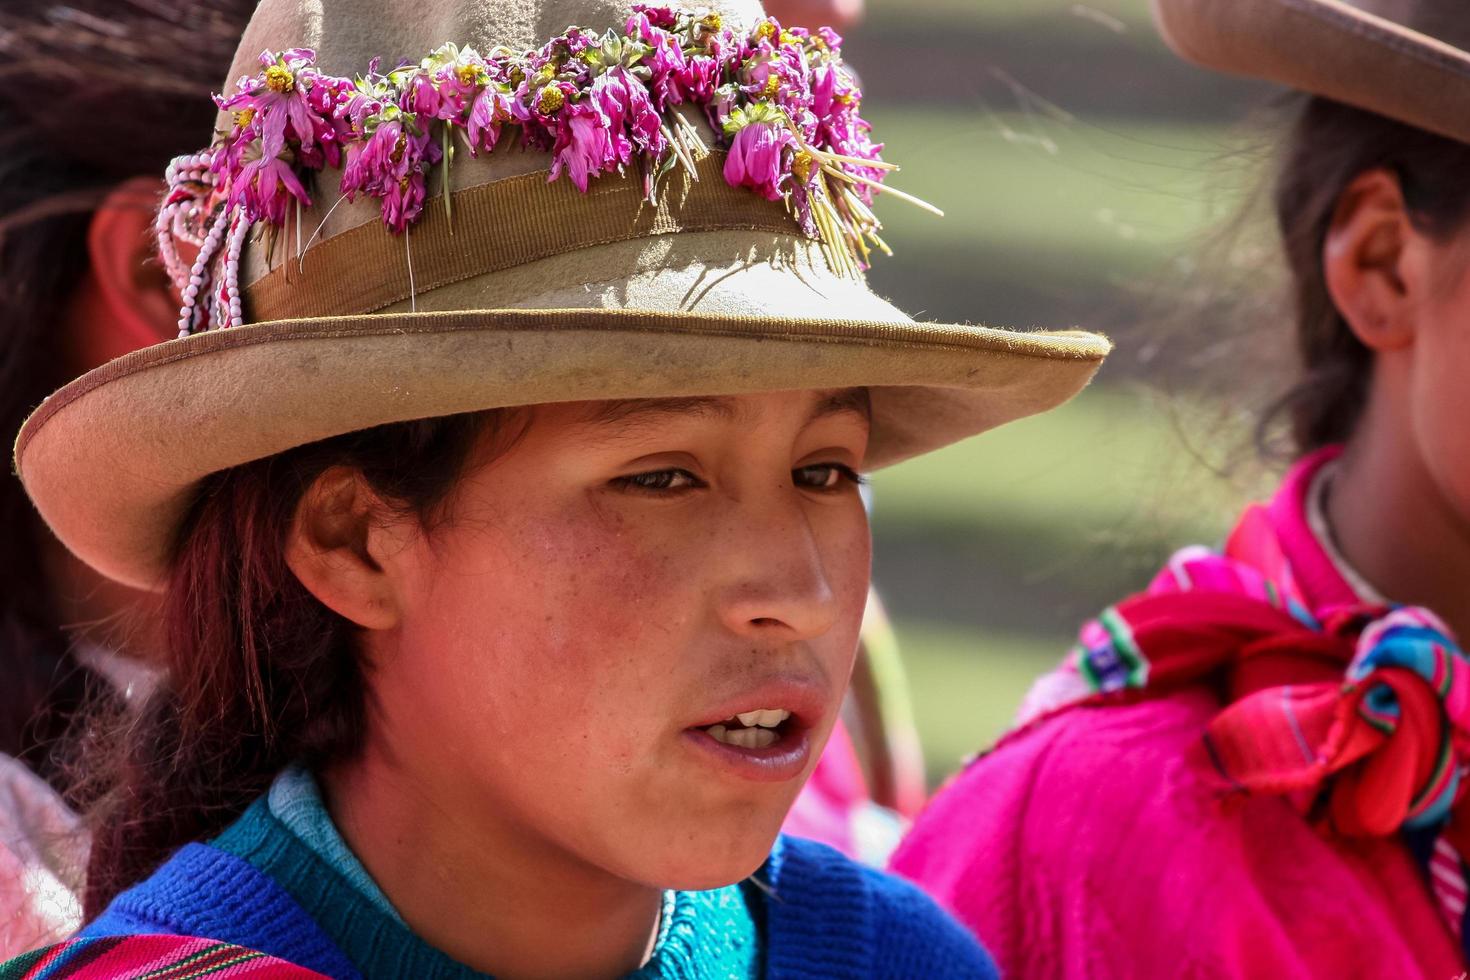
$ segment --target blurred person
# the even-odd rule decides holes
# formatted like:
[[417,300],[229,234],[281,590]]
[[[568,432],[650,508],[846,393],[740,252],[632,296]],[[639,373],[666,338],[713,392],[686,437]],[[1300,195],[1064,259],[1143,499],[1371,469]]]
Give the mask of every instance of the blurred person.
[[813,30],[825,26],[838,31],[847,30],[861,22],[865,8],[865,0],[776,0],[766,6],[767,12],[781,24]]
[[[51,390],[91,368],[172,335],[178,302],[151,256],[151,229],[162,185],[156,176],[171,157],[189,148],[211,115],[200,101],[215,83],[218,61],[229,54],[252,5],[245,1],[81,2],[64,6],[0,5],[0,54],[7,83],[0,87],[0,413],[0,435],[11,445],[25,417]],[[9,470],[0,477],[0,860],[0,958],[63,936],[76,927],[87,837],[62,793],[68,781],[62,735],[85,703],[148,681],[141,662],[155,646],[146,594],[117,586],[88,569],[57,543],[26,500],[20,481]]]
[[[833,33],[782,28],[749,2],[686,10],[579,2],[479,6],[351,0],[317,6],[264,0],[243,36],[210,149],[173,160],[160,218],[160,259],[183,298],[176,339],[108,363],[53,394],[17,438],[16,469],[55,535],[92,568],[133,587],[164,587],[167,673],[87,763],[100,788],[87,881],[88,938],[175,931],[254,948],[331,975],[993,976],[982,949],[915,888],[778,830],[837,720],[867,599],[870,548],[858,474],[1062,402],[1088,381],[1109,346],[1096,336],[915,323],[868,290],[861,271],[883,169]],[[380,75],[410,49],[429,55]]]
[[1277,409],[1290,420],[1297,460],[1269,503],[1248,507],[1221,548],[1180,550],[1148,588],[1089,622],[1061,668],[1037,682],[1020,710],[1017,727],[936,796],[891,864],[929,890],[982,936],[1007,974],[1018,977],[1451,977],[1464,974],[1470,814],[1464,777],[1470,758],[1470,666],[1455,638],[1470,633],[1470,181],[1470,15],[1448,0],[1340,3],[1320,0],[1155,0],[1163,35],[1179,53],[1206,66],[1288,84],[1305,94],[1281,153],[1273,203],[1293,286],[1301,377]]

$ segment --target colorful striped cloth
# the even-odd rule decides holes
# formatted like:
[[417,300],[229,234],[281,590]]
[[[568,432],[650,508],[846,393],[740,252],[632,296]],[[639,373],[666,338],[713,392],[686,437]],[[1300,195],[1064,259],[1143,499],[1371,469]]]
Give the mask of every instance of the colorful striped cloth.
[[84,938],[38,949],[0,965],[0,980],[187,980],[200,977],[258,977],[285,980],[325,980],[321,974],[247,948],[206,939],[166,935],[139,935]]
[[1070,706],[1133,702],[1204,682],[1216,685],[1226,706],[1210,723],[1198,747],[1198,765],[1217,777],[1222,793],[1283,795],[1326,832],[1352,837],[1429,832],[1434,838],[1426,863],[1432,889],[1452,933],[1464,939],[1465,855],[1470,853],[1470,805],[1465,805],[1470,746],[1470,662],[1439,618],[1424,608],[1349,602],[1312,603],[1276,532],[1283,524],[1259,507],[1248,510],[1220,553],[1196,546],[1176,553],[1145,591],[1111,607],[1085,626],[1063,666],[1034,685],[1017,719],[1021,731]]

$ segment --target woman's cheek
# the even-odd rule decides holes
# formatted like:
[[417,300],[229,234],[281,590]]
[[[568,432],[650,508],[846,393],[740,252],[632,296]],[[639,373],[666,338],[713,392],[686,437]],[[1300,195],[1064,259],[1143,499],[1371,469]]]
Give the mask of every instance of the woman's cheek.
[[496,568],[483,575],[455,575],[470,591],[455,596],[433,617],[442,628],[456,624],[458,656],[476,659],[485,684],[509,692],[512,713],[593,720],[609,714],[598,703],[599,692],[643,687],[668,666],[659,654],[666,643],[668,626],[684,617],[669,579],[678,575],[673,560],[634,545],[635,537],[622,525],[599,520],[540,521],[498,544]]
[[833,515],[831,525],[825,532],[829,543],[824,549],[824,562],[834,590],[840,590],[845,608],[850,610],[855,607],[860,613],[865,603],[870,580],[872,547],[870,531],[865,511],[855,499],[852,505]]
[[1443,309],[1432,329],[1423,336],[1427,346],[1419,356],[1420,372],[1414,383],[1415,423],[1420,453],[1434,473],[1441,492],[1452,501],[1462,522],[1470,524],[1470,425],[1465,424],[1470,415],[1470,344],[1470,276],[1458,305]]

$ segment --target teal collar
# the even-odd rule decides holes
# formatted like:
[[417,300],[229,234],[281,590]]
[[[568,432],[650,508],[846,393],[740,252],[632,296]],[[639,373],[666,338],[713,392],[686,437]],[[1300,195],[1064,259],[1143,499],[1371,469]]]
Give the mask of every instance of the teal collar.
[[[484,977],[432,947],[414,935],[339,834],[325,808],[314,779],[304,769],[292,768],[282,773],[273,786],[212,844],[247,861],[285,888],[365,975],[408,976],[447,980]],[[754,886],[744,883],[708,892],[668,892],[660,930],[650,962],[631,976],[639,980],[708,977],[755,978],[762,975],[764,899]]]

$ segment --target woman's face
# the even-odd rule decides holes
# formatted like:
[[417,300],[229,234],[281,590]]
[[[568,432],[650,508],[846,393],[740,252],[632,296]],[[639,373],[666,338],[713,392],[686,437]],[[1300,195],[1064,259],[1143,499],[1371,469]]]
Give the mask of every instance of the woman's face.
[[1430,269],[1426,278],[1430,285],[1417,309],[1412,374],[1406,387],[1410,393],[1409,424],[1420,455],[1438,485],[1440,495],[1452,505],[1462,523],[1470,523],[1470,386],[1467,382],[1470,377],[1470,227],[1466,227],[1449,239],[1436,243],[1428,259]]
[[375,715],[369,739],[472,834],[482,821],[622,878],[658,887],[709,888],[739,880],[758,867],[831,731],[853,661],[869,576],[870,540],[854,473],[864,458],[869,426],[866,392],[855,390],[538,406],[519,441],[465,477],[442,525],[410,538],[393,560],[399,572],[400,624],[369,645]]

